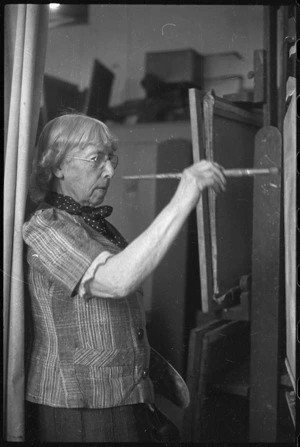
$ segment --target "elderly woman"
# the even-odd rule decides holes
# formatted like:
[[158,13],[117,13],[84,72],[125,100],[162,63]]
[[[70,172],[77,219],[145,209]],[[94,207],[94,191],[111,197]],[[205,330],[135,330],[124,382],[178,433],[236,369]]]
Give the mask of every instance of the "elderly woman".
[[221,168],[216,164],[203,161],[185,169],[175,194],[170,202],[143,233],[128,245],[122,236],[106,219],[113,210],[108,206],[101,206],[118,163],[115,141],[106,125],[95,119],[82,115],[69,114],[54,119],[46,125],[39,138],[37,154],[32,178],[31,197],[39,206],[25,223],[23,229],[24,240],[28,247],[29,280],[34,332],[27,383],[26,398],[38,411],[38,423],[41,441],[98,442],[129,442],[160,441],[159,436],[151,429],[160,415],[153,406],[154,400],[153,385],[148,373],[150,350],[147,338],[140,283],[157,267],[206,187],[211,187],[217,192],[225,189],[225,179]]

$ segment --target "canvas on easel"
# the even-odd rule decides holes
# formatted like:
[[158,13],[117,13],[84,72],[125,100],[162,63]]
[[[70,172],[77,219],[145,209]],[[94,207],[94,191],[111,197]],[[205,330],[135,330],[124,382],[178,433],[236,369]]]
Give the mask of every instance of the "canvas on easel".
[[[207,312],[222,309],[225,305],[226,294],[238,286],[242,275],[248,275],[251,271],[253,192],[253,178],[249,177],[241,178],[228,178],[226,192],[214,197],[212,192],[204,191],[197,207],[197,219],[202,311]],[[262,115],[257,112],[248,111],[220,98],[214,98],[210,104],[208,95],[196,89],[190,89],[189,93],[193,154],[194,162],[204,159],[210,159],[218,163],[226,169],[253,168],[254,157],[255,135],[262,126]],[[210,107],[207,112],[207,103]]]

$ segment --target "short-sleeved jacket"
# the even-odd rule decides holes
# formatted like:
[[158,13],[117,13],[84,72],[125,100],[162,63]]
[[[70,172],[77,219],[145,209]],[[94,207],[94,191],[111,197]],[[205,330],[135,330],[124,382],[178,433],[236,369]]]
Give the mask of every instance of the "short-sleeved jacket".
[[26,399],[33,402],[58,407],[73,408],[77,407],[102,408],[145,402],[153,402],[154,398],[152,383],[148,375],[150,349],[146,334],[145,315],[140,290],[124,298],[79,297],[76,287],[90,265],[101,253],[108,252],[116,254],[120,249],[101,234],[85,223],[82,217],[73,215],[53,207],[37,210],[23,226],[23,238],[28,247],[27,256],[29,267],[29,284],[34,325],[34,341],[30,361],[26,393]]

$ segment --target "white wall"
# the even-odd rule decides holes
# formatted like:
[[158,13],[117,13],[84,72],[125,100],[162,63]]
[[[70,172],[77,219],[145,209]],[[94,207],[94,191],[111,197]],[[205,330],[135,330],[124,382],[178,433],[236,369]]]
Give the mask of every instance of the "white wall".
[[[49,30],[49,39],[45,72],[77,84],[82,89],[88,86],[93,62],[96,57],[116,74],[111,99],[111,106],[129,99],[144,97],[144,92],[139,84],[144,75],[145,52],[192,48],[203,55],[237,50],[243,56],[243,60],[232,58],[223,58],[208,67],[209,75],[214,76],[228,74],[243,74],[246,88],[251,88],[253,80],[247,80],[247,73],[253,69],[253,50],[263,48],[263,6],[243,5],[99,5],[91,4],[89,25],[69,26]],[[215,86],[216,94],[234,93],[225,89],[236,89],[235,83],[225,86]]]

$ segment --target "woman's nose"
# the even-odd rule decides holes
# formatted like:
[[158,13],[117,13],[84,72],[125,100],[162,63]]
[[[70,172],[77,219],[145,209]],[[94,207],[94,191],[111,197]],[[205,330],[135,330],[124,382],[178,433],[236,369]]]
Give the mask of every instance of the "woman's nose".
[[115,171],[110,161],[111,160],[107,160],[105,164],[105,166],[103,171],[103,175],[106,177],[112,178],[114,174]]

